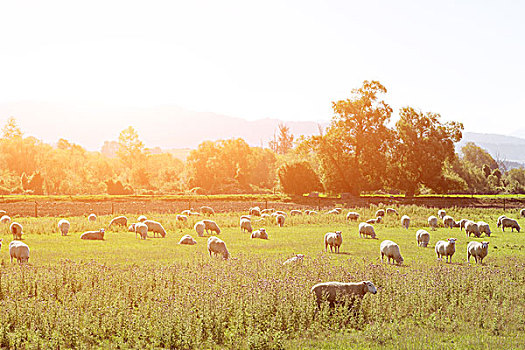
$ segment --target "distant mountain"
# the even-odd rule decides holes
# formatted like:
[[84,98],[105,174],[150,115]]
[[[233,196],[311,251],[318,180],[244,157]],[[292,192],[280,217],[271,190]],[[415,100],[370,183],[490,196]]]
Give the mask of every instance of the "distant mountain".
[[481,133],[463,132],[463,138],[460,142],[456,144],[456,150],[459,152],[464,145],[469,142],[473,142],[478,146],[483,148],[492,155],[493,158],[497,160],[508,161],[510,167],[522,166],[525,165],[525,139],[517,137],[495,134],[485,134]]

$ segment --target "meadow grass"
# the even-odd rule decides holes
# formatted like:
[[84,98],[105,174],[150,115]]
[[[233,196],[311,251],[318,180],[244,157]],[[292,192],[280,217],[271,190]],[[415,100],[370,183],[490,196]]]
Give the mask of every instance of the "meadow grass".
[[[266,227],[270,240],[253,240],[238,228],[239,213],[220,214],[213,217],[222,229],[220,236],[226,243],[233,258],[227,261],[209,257],[206,248],[207,237],[196,237],[191,226],[202,217],[191,217],[188,223],[176,223],[174,215],[147,213],[148,218],[160,221],[168,231],[167,238],[140,240],[123,228],[106,232],[105,241],[83,241],[78,238],[82,232],[108,226],[111,216],[102,216],[93,224],[84,217],[69,217],[72,228],[69,236],[61,237],[56,226],[59,218],[36,218],[12,217],[24,226],[24,240],[31,248],[30,264],[21,266],[9,263],[8,242],[12,239],[5,227],[0,227],[0,236],[4,241],[0,256],[0,346],[7,348],[171,348],[179,349],[208,348],[263,349],[301,348],[322,349],[375,348],[476,348],[523,348],[525,341],[525,252],[524,233],[501,232],[494,224],[501,210],[454,208],[447,212],[457,219],[466,218],[490,222],[493,233],[490,238],[467,238],[459,228],[430,230],[432,247],[437,240],[455,237],[459,239],[452,265],[437,261],[433,248],[417,248],[415,233],[419,228],[426,228],[426,218],[436,210],[413,206],[396,207],[412,218],[410,230],[401,229],[398,216],[387,216],[383,224],[375,224],[378,240],[358,238],[357,223],[348,223],[343,215],[289,216],[281,229],[270,219],[252,222],[255,228]],[[378,288],[378,294],[368,295],[355,308],[340,307],[330,311],[326,304],[318,314],[310,288],[318,282],[371,280]],[[405,262],[403,266],[381,264],[378,245],[384,238],[399,243]],[[466,245],[473,240],[490,240],[489,253],[482,266],[466,262]],[[323,236],[327,231],[343,230],[343,243],[340,254],[324,253]],[[283,267],[282,262],[297,253],[307,254],[303,264]],[[194,246],[179,246],[178,239],[189,232],[199,243]],[[354,209],[365,219],[373,217],[377,207]],[[519,218],[515,210],[504,213],[510,217]]]

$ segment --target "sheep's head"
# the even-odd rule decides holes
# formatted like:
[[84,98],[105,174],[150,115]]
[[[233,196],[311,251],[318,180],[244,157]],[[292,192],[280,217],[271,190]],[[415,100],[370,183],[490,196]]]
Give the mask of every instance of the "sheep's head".
[[481,241],[482,249],[488,249],[489,242],[483,241],[482,243]]
[[449,238],[448,241],[451,245],[455,245],[455,244],[457,240],[456,238]]
[[373,283],[369,281],[363,281],[363,285],[365,286],[365,291],[367,291],[373,294],[375,294],[377,293],[377,289]]
[[337,236],[342,237],[342,231],[337,231],[335,232]]
[[397,258],[396,259],[397,264],[401,265],[402,263],[403,265],[404,259],[400,256]]
[[130,232],[134,232],[135,230],[135,223],[131,224],[128,228],[129,233]]

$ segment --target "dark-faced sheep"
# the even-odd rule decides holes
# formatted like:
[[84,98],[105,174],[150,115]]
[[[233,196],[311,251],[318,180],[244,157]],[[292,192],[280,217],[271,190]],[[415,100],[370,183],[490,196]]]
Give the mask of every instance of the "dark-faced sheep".
[[504,232],[505,228],[511,228],[512,233],[516,228],[517,232],[520,232],[520,226],[517,220],[516,220],[506,217],[501,220],[501,224],[503,232]]

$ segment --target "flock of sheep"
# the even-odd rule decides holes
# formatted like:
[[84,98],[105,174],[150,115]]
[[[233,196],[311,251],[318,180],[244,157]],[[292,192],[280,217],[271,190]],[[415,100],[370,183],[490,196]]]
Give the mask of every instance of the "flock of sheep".
[[[356,283],[328,282],[316,284],[311,290],[316,296],[319,307],[323,297],[333,306],[338,303],[337,299],[342,296],[360,298],[369,292],[374,294],[378,291],[371,281],[363,281]],[[287,212],[270,209],[262,210],[258,207],[249,208],[249,214],[240,217],[239,224],[241,231],[249,233],[252,239],[269,239],[265,228],[253,229],[252,223],[257,223],[269,218],[273,218],[278,226],[282,227],[285,223],[288,216]],[[489,224],[481,221],[476,222],[466,219],[456,221],[443,210],[439,210],[436,216],[430,216],[427,221],[431,231],[437,229],[440,218],[444,227],[465,229],[467,237],[471,235],[479,237],[483,234],[490,238],[491,232]],[[108,227],[120,226],[125,227],[131,232],[135,232],[136,238],[147,239],[149,231],[155,237],[166,238],[166,231],[161,223],[148,219],[143,214],[137,218],[137,222],[129,224],[126,216],[119,216],[112,219]],[[28,263],[30,250],[28,246],[21,241],[23,232],[22,224],[12,221],[5,211],[0,211],[0,223],[9,224],[9,229],[13,236],[13,240],[9,245],[9,252],[12,263],[14,258],[20,263]],[[365,238],[377,239],[373,224],[378,224],[383,222],[385,215],[399,216],[397,209],[389,208],[376,210],[375,217],[359,224],[358,229],[360,237]],[[385,240],[380,243],[379,249],[382,263],[386,257],[389,263],[394,262],[401,265],[404,261],[399,245],[391,240]],[[455,252],[456,238],[450,238],[446,241],[436,241],[435,250],[438,260],[445,260],[450,263]],[[226,259],[230,258],[230,254],[224,241],[215,236],[209,236],[207,243],[207,249],[210,256],[215,255]],[[467,260],[474,256],[476,263],[481,263],[488,253],[489,242],[481,242],[471,241],[467,247]],[[208,219],[203,219],[194,224],[194,229],[199,237],[203,237],[205,233],[218,235],[222,232],[219,226],[215,221]],[[325,252],[329,246],[331,252],[339,253],[343,240],[341,231],[325,233],[324,238]],[[211,207],[203,206],[200,211],[186,210],[176,216],[176,221],[187,222],[189,216],[214,215],[214,211]],[[521,228],[517,220],[501,215],[496,223],[503,231],[507,228],[520,232]],[[84,240],[104,240],[105,228],[95,231],[86,231],[79,237]],[[427,247],[430,241],[430,232],[421,229],[416,232],[417,245],[421,247]],[[63,235],[68,235],[71,225],[67,219],[60,219],[57,224],[59,232]],[[315,210],[291,210],[289,215],[319,215]],[[180,239],[179,244],[186,245],[193,245],[198,242],[191,236],[187,234]],[[304,255],[298,254],[282,263],[286,265],[303,262]],[[410,217],[404,214],[400,220],[401,228],[408,230],[410,226]],[[360,214],[352,211],[347,213],[346,220],[351,221],[359,221]],[[342,208],[335,208],[325,214],[342,215]],[[97,222],[96,214],[90,214],[87,219],[92,222]],[[521,209],[520,216],[525,217],[525,209]],[[252,221],[253,216],[260,218]],[[0,238],[0,250],[2,245]]]

